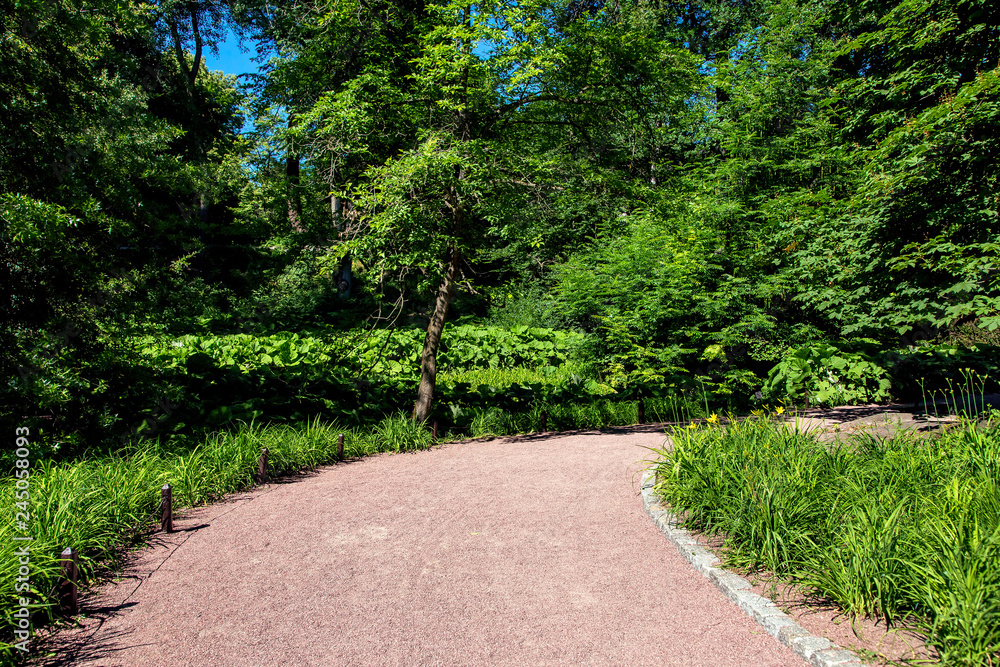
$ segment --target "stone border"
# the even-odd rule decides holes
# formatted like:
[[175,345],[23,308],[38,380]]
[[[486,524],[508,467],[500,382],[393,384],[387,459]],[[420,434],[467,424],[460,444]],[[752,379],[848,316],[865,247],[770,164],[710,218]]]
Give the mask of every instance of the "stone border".
[[815,667],[866,667],[857,655],[852,652],[833,645],[828,639],[812,635],[781,610],[770,600],[752,592],[750,583],[742,577],[717,567],[720,561],[716,556],[697,542],[688,531],[678,526],[676,517],[662,506],[653,489],[655,479],[653,470],[645,470],[642,477],[641,492],[644,508],[669,541],[675,546],[682,556],[717,587],[729,599],[764,628],[767,632]]

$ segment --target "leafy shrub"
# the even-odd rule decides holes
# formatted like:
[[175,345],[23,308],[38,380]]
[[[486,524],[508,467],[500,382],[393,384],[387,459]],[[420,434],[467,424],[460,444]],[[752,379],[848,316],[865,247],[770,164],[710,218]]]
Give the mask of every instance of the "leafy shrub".
[[[137,347],[144,359],[160,369],[174,405],[171,413],[142,431],[150,436],[161,430],[189,435],[200,430],[243,420],[294,421],[315,416],[358,424],[369,423],[377,416],[409,410],[419,377],[418,361],[424,333],[418,329],[378,330],[359,341],[339,332],[321,338],[283,332],[266,335],[183,336],[172,340],[145,338]],[[572,360],[579,353],[582,334],[516,326],[513,330],[464,325],[445,328],[434,416],[441,424],[469,430],[476,410],[494,407],[513,415],[529,413],[539,404],[573,403],[587,406],[603,395],[613,402],[659,397],[666,399],[683,389],[656,381],[637,383],[616,392],[606,384],[584,376],[589,367]],[[566,426],[572,428],[609,423],[635,423],[596,414],[589,420],[576,415]],[[520,422],[503,426],[477,426],[500,434],[534,429]]]
[[532,328],[557,328],[562,323],[561,318],[555,313],[553,297],[540,287],[536,281],[522,286],[510,285],[486,289],[491,307],[487,323],[505,329],[521,326]]
[[339,305],[338,300],[337,273],[330,269],[340,257],[321,253],[317,250],[306,249],[267,285],[253,295],[251,302],[265,305],[267,310],[266,319],[286,329],[290,326],[314,321],[316,317]]
[[[584,335],[575,332],[517,326],[510,329],[469,325],[447,326],[443,332],[437,361],[439,372],[457,372],[479,369],[554,366],[566,362],[579,347]],[[347,354],[356,368],[367,370],[373,375],[417,377],[419,373],[419,360],[426,331],[416,328],[378,330],[369,335]]]
[[290,333],[281,333],[268,336],[237,334],[225,336],[186,336],[170,341],[148,339],[138,345],[140,353],[156,362],[179,393],[169,426],[175,431],[198,429],[236,421],[263,418],[270,421],[296,421],[315,416],[331,419],[356,415],[362,399],[356,383],[349,377],[349,370],[335,364],[337,349],[323,341]]
[[[284,332],[267,335],[183,336],[173,340],[147,338],[138,346],[143,356],[164,371],[183,397],[171,418],[174,430],[203,425],[218,426],[233,421],[257,419],[296,420],[315,415],[363,423],[378,415],[404,410],[412,399],[419,375],[419,356],[424,333],[419,329],[378,330],[359,342],[341,334],[322,339]],[[437,399],[442,406],[463,407],[493,405],[516,410],[539,400],[579,398],[589,400],[592,394],[609,391],[591,380],[584,380],[551,364],[561,364],[574,352],[580,334],[522,327],[510,331],[489,327],[459,326],[446,328],[438,365],[443,371]],[[458,382],[469,372],[480,374],[469,378],[489,382]]]
[[789,353],[770,371],[764,390],[766,397],[772,400],[804,401],[816,405],[852,404],[863,402],[885,401],[890,398],[891,381],[885,369],[878,365],[863,353],[844,351],[824,342],[801,347]]
[[[149,359],[129,359],[122,349],[108,346],[98,341],[67,340],[39,331],[35,336],[17,337],[19,368],[0,383],[0,422],[11,427],[26,426],[45,432],[44,446],[48,455],[73,456],[98,443],[115,438],[130,427],[124,415],[142,415],[161,398],[161,373]],[[0,452],[0,463],[10,460],[10,451]]]
[[267,336],[255,336],[248,334],[238,334],[223,336],[183,336],[170,341],[157,341],[149,338],[140,347],[140,352],[170,367],[186,366],[190,369],[199,369],[206,365],[232,367],[244,371],[251,371],[270,366],[289,369],[321,366],[332,359],[330,347],[318,339],[300,336],[294,333],[280,333]]
[[955,384],[962,384],[963,375],[972,374],[984,380],[975,390],[983,392],[997,391],[1000,387],[1000,348],[988,345],[975,345],[967,346],[957,343],[933,343],[925,341],[919,344],[883,354],[884,363],[891,371],[894,393],[901,398],[918,402],[929,392],[952,389]]

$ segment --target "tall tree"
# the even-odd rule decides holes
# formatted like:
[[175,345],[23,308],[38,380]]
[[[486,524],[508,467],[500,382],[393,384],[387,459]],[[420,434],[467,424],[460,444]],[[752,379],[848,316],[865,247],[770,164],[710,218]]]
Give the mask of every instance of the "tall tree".
[[[146,4],[94,2],[83,8],[71,0],[41,3],[3,3],[0,21],[0,101],[6,112],[0,115],[0,262],[6,275],[0,285],[0,335],[5,353],[4,409],[23,414],[47,413],[58,427],[97,437],[103,423],[114,423],[118,410],[102,405],[129,391],[111,350],[117,342],[109,335],[132,316],[141,317],[144,303],[128,290],[188,246],[201,221],[193,213],[205,199],[192,200],[191,192],[217,192],[226,188],[223,161],[232,156],[238,98],[229,81],[207,73],[203,64],[194,89],[206,102],[197,118],[188,113],[186,84],[173,58],[159,49],[153,11]],[[198,135],[204,148],[201,159],[188,153],[187,135]]]
[[[444,324],[457,285],[471,286],[474,264],[486,241],[506,237],[529,191],[545,187],[565,138],[557,134],[545,153],[527,149],[518,126],[560,126],[600,153],[600,142],[620,119],[640,120],[655,117],[665,120],[680,110],[693,82],[685,53],[659,40],[643,6],[630,7],[622,16],[609,17],[603,12],[565,23],[565,5],[551,2],[511,3],[458,1],[432,7],[432,21],[422,36],[413,74],[403,80],[391,80],[385,71],[369,71],[340,94],[325,96],[313,115],[339,127],[355,126],[357,142],[364,144],[367,128],[387,122],[362,111],[386,110],[403,115],[415,130],[414,143],[387,161],[368,170],[354,196],[364,219],[352,247],[366,258],[369,270],[402,284],[408,278],[419,293],[434,294],[421,359],[421,377],[413,417],[421,422],[430,415],[436,379],[436,357]],[[362,88],[375,94],[359,108],[355,103]]]
[[[917,334],[932,335],[960,322],[977,322],[992,329],[1000,325],[1000,286],[995,257],[1000,241],[1000,209],[996,197],[1000,181],[995,148],[1000,130],[1000,11],[994,3],[972,0],[903,0],[879,14],[880,3],[873,3],[879,20],[843,43],[840,61],[861,69],[859,76],[845,77],[833,108],[843,120],[845,145],[856,145],[862,176],[848,212],[819,222],[806,255],[817,278],[810,288],[811,296],[840,321],[844,332]],[[833,255],[839,258],[835,263],[816,261]]]

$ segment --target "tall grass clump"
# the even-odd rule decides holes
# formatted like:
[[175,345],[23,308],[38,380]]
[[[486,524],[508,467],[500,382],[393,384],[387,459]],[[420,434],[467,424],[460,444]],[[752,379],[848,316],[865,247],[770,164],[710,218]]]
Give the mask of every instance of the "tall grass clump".
[[[468,383],[474,388],[483,385],[498,387],[508,387],[513,384],[525,385],[535,383],[553,385],[563,385],[571,383],[575,380],[582,380],[587,374],[586,368],[581,364],[574,362],[567,362],[558,366],[498,368],[474,369],[444,372],[439,375],[439,381],[443,384]],[[595,393],[604,394],[613,392],[612,388],[595,382]]]
[[[30,475],[31,595],[35,625],[52,620],[59,572],[58,554],[66,547],[76,548],[80,558],[80,580],[85,583],[93,579],[99,566],[119,565],[125,549],[141,540],[157,516],[161,486],[166,482],[173,486],[175,507],[194,506],[251,486],[261,448],[268,448],[270,473],[280,475],[336,461],[338,433],[346,433],[345,456],[358,457],[384,451],[407,451],[430,446],[430,433],[403,415],[388,416],[370,430],[345,430],[319,420],[296,426],[264,426],[248,423],[232,432],[216,432],[192,448],[151,443],[115,454],[59,463],[44,460],[33,462]],[[15,591],[18,566],[13,538],[16,533],[13,512],[5,512],[0,527],[0,662],[14,660],[13,631],[19,593]],[[0,480],[0,505],[14,508],[14,478]]]
[[716,427],[676,429],[656,466],[658,493],[695,529],[725,536],[724,555],[727,564],[750,569],[765,569],[811,593],[832,600],[849,614],[881,618],[889,624],[905,623],[921,632],[943,665],[996,665],[1000,654],[1000,427],[994,419],[981,424],[969,419],[935,437],[922,437],[904,430],[889,438],[870,434],[831,443],[766,418],[756,418]]
[[[468,431],[472,437],[499,436],[537,432],[543,428],[542,413],[546,414],[545,429],[552,431],[595,429],[614,426],[628,426],[636,424],[638,419],[638,400],[614,401],[607,398],[578,403],[534,403],[529,409],[519,412],[512,412],[496,407],[469,410],[472,416]],[[686,401],[683,397],[644,398],[646,421],[651,423],[684,421],[703,416],[701,406]]]

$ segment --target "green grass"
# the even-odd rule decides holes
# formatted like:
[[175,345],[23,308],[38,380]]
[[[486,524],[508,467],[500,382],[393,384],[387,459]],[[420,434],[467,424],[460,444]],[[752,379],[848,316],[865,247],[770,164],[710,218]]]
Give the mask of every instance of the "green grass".
[[[58,554],[66,547],[74,547],[80,555],[80,581],[91,580],[100,565],[117,566],[126,548],[139,542],[152,523],[158,507],[161,485],[172,484],[175,508],[193,506],[251,486],[261,448],[268,448],[270,473],[279,475],[336,461],[338,433],[345,432],[345,457],[358,457],[384,451],[398,452],[429,447],[431,434],[402,414],[385,418],[370,430],[345,430],[317,421],[298,426],[246,426],[234,432],[217,432],[192,449],[169,448],[151,443],[132,451],[62,463],[35,462],[30,474],[31,596],[35,626],[52,618],[55,600],[51,593],[59,577]],[[18,563],[13,554],[16,547],[14,517],[14,478],[0,481],[0,507],[7,508],[0,529],[0,634],[0,661],[13,662],[13,627],[18,595],[15,591]]]
[[[546,429],[550,431],[561,431],[633,425],[638,422],[638,401],[613,401],[606,398],[584,403],[534,404],[529,411],[512,413],[498,408],[476,409],[471,411],[473,415],[469,433],[472,437],[499,436],[536,432],[542,429],[542,412],[546,414]],[[648,423],[680,421],[703,415],[700,407],[689,403],[682,398],[668,398],[644,398],[645,420]]]
[[656,466],[659,492],[674,509],[685,512],[689,527],[725,536],[724,558],[730,566],[768,570],[812,593],[834,601],[849,614],[880,617],[892,624],[906,623],[922,632],[944,665],[996,665],[1000,647],[1000,427],[994,420],[983,424],[968,420],[932,439],[903,432],[889,439],[870,434],[831,444],[760,418],[725,426],[676,430],[671,448],[662,450]]
[[[587,378],[588,374],[585,368],[571,362],[557,366],[527,367],[476,369],[459,372],[444,372],[437,377],[442,384],[469,383],[473,389],[481,385],[496,387],[507,387],[513,384],[526,385],[536,383],[541,384],[560,385],[572,382],[575,378]],[[593,393],[601,395],[615,391],[609,386],[595,382]]]

